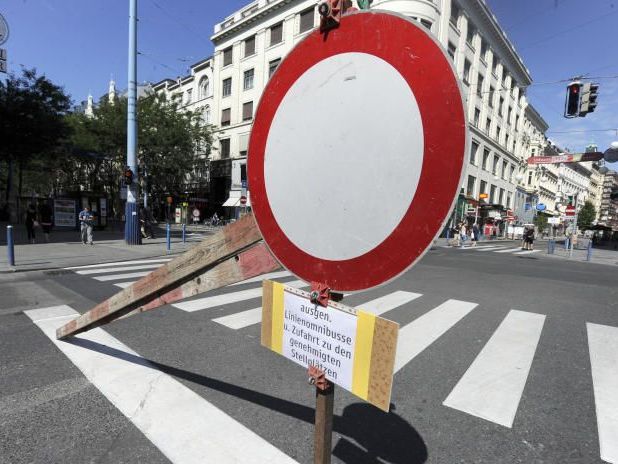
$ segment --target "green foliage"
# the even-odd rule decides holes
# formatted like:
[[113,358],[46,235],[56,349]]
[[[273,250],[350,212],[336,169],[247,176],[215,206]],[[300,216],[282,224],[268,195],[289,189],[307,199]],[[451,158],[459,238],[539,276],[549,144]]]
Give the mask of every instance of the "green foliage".
[[587,200],[579,211],[577,217],[577,222],[578,228],[585,230],[591,227],[592,223],[595,219],[596,215],[596,211],[593,204]]
[[548,222],[548,217],[542,214],[537,214],[537,215],[534,219],[534,223],[538,230],[542,232],[546,229]]

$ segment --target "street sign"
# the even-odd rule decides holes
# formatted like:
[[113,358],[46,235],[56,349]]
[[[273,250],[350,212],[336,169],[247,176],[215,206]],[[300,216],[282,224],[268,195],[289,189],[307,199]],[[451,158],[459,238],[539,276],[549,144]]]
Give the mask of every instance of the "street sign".
[[546,209],[546,205],[542,203],[538,203],[540,204],[537,204],[536,209],[539,211],[544,211]]
[[9,29],[8,24],[4,17],[0,14],[0,45],[3,45],[8,40],[9,34]]
[[261,344],[304,367],[314,366],[324,372],[327,379],[385,411],[389,410],[399,324],[376,316],[371,313],[349,307],[330,301],[327,308],[311,303],[309,293],[271,281],[263,281],[262,321]]
[[565,215],[568,216],[575,216],[575,206],[571,205],[567,205],[565,212]]
[[[284,266],[304,280],[322,282],[334,290],[349,291],[371,288],[394,278],[418,261],[436,237],[453,207],[461,185],[468,135],[461,88],[450,59],[435,38],[415,21],[383,10],[345,14],[339,29],[330,30],[327,38],[317,30],[311,33],[288,54],[266,86],[256,114],[249,145],[248,176],[256,222],[269,248]],[[372,118],[370,114],[390,116]]]
[[555,225],[560,224],[560,218],[556,217],[552,217],[548,218],[548,224],[553,224]]
[[486,193],[481,193],[479,196],[480,199],[486,199],[490,196]]
[[244,206],[245,204],[246,206],[247,201],[247,197],[245,196],[241,196],[240,199],[240,204]]

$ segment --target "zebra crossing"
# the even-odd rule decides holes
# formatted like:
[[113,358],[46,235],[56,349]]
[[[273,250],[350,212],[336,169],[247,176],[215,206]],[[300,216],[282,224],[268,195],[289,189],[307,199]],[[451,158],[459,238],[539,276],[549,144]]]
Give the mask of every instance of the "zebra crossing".
[[518,255],[529,255],[538,253],[542,250],[537,249],[533,250],[525,250],[518,246],[514,247],[506,245],[491,245],[471,246],[471,245],[455,247],[451,246],[442,246],[442,248],[447,248],[462,251],[489,252]]
[[[543,332],[546,315],[510,309],[485,343],[461,378],[457,381],[442,403],[446,407],[512,429]],[[587,323],[588,341],[587,349],[590,357],[601,458],[608,462],[618,463],[618,362],[618,327]],[[276,271],[225,287],[222,294],[190,298],[170,305],[185,313],[198,313],[202,311],[214,322],[233,330],[242,330],[258,325],[261,321],[261,280],[273,279],[295,288],[307,287],[307,282],[296,280],[288,271]],[[410,322],[401,325],[399,335],[394,369],[397,374],[422,353],[432,349],[432,345],[456,326],[467,316],[479,307],[478,303],[453,299],[447,299]],[[82,276],[121,287],[131,285],[135,280],[162,265],[172,258],[149,259],[66,268]],[[397,290],[363,302],[363,293],[354,296],[362,302],[356,307],[389,318],[388,312],[398,309],[414,309],[415,302],[423,300],[423,294],[407,291]],[[489,247],[477,247],[470,250],[522,254],[520,249],[496,245]],[[220,317],[218,309],[231,310],[233,304],[242,302],[256,303],[252,309],[237,311]]]

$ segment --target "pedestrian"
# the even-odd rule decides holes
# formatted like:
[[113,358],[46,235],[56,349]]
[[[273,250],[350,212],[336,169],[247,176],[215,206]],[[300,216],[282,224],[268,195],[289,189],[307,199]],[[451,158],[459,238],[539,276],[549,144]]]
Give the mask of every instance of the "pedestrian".
[[94,217],[90,210],[89,206],[85,206],[83,210],[79,213],[79,217],[81,232],[81,238],[82,244],[87,245],[85,244],[93,245],[93,233]]
[[463,248],[465,244],[465,242],[468,238],[467,230],[465,222],[462,222],[460,228],[460,237],[461,245],[460,243],[461,248]]
[[527,249],[531,251],[532,250],[534,249],[535,230],[534,226],[530,226],[528,230],[528,234],[527,239],[528,244]]
[[25,224],[27,231],[28,242],[34,244],[35,242],[35,226],[38,225],[36,218],[36,211],[34,205],[30,204],[26,212],[25,219]]
[[44,235],[45,239],[45,242],[49,243],[50,239],[50,235],[53,222],[53,215],[51,207],[48,203],[44,203],[40,209],[40,223],[43,230]]
[[472,227],[472,234],[471,232],[472,240],[472,246],[476,246],[479,239],[480,234],[480,230],[478,226],[475,221]]

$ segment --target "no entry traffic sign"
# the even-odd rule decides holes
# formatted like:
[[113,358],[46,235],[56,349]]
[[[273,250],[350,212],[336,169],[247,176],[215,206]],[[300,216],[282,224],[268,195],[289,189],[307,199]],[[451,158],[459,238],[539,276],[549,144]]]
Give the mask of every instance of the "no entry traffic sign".
[[343,16],[340,28],[330,31],[327,38],[316,30],[295,47],[281,64],[267,85],[257,110],[249,146],[248,173],[254,213],[259,228],[269,248],[283,265],[303,280],[324,282],[334,290],[349,291],[370,288],[394,278],[416,262],[431,244],[452,208],[460,187],[467,142],[467,130],[463,100],[458,80],[447,55],[435,39],[415,22],[395,14],[371,11]]

